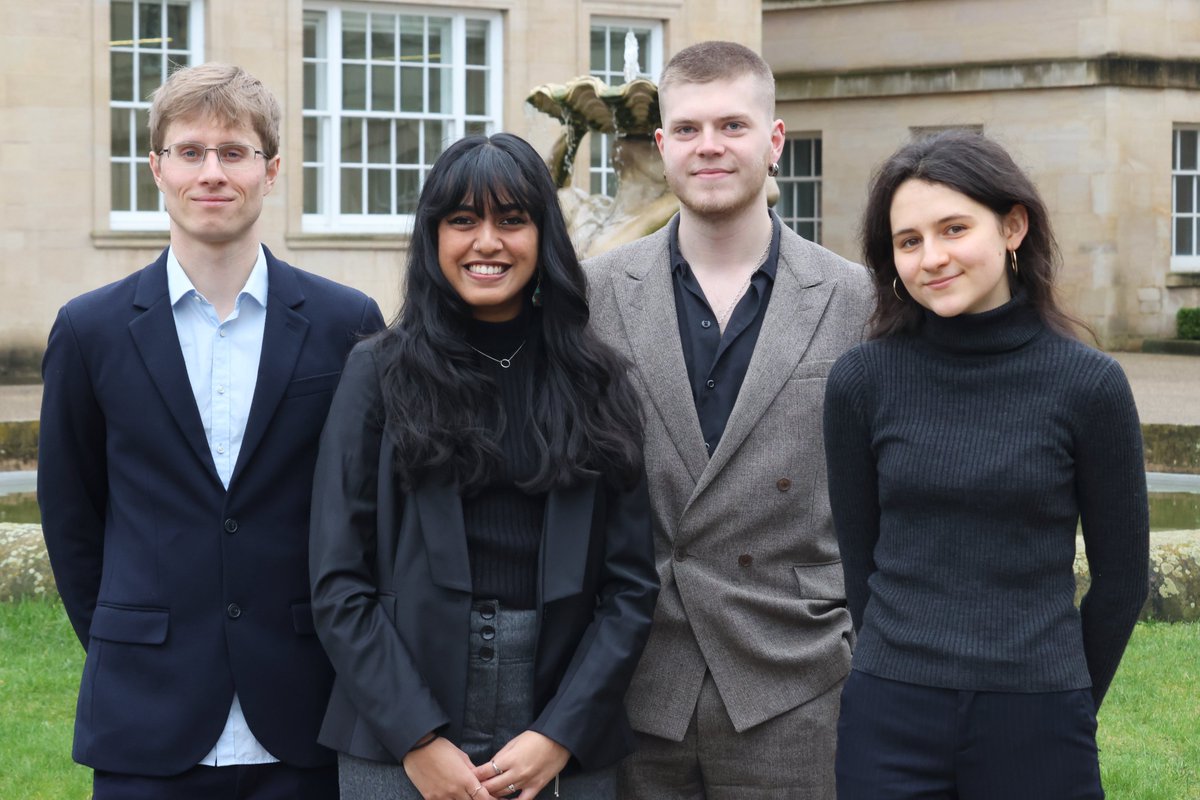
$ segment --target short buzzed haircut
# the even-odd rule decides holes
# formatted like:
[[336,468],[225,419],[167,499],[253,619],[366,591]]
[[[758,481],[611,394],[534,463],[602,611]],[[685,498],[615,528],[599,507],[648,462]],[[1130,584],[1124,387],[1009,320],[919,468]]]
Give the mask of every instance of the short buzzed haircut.
[[732,80],[747,75],[753,76],[763,92],[767,105],[768,115],[773,115],[775,104],[775,79],[769,66],[759,55],[746,46],[733,42],[716,40],[697,43],[677,52],[670,60],[663,71],[659,84],[660,95],[668,91],[672,86],[691,83],[699,84],[722,80]]
[[257,134],[267,159],[273,158],[279,151],[279,132],[282,113],[278,101],[262,82],[238,66],[216,63],[208,63],[176,70],[152,95],[149,116],[149,127],[152,151],[159,152],[167,145],[163,140],[170,125],[178,120],[197,118],[211,119],[231,127],[248,127]]

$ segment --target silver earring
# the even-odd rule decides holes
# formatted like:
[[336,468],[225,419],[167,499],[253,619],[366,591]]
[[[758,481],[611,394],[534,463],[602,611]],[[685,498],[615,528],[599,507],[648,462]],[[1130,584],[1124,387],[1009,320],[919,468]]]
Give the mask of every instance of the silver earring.
[[768,171],[768,175],[771,177],[777,177],[780,173],[780,166],[778,162],[774,162],[769,166]]

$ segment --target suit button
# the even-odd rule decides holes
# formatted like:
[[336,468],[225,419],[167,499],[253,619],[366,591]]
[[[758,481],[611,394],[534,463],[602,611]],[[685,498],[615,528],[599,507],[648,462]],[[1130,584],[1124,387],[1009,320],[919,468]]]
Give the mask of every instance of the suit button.
[[789,478],[781,478],[777,481],[776,485],[779,491],[784,492],[788,491],[792,487],[792,482]]
[[753,561],[753,557],[749,554],[743,554],[738,557],[738,562],[739,566],[744,567],[749,567]]
[[480,647],[479,654],[480,658],[485,661],[490,661],[494,656],[494,651],[492,647],[488,646]]
[[674,551],[674,561],[681,562],[685,560],[687,556],[685,549],[681,547],[677,547]]
[[231,518],[224,521],[224,527],[225,531],[231,534],[237,532],[238,528],[238,523],[235,519]]
[[483,639],[489,641],[495,638],[495,630],[491,625],[482,627],[480,632]]
[[242,614],[242,610],[238,604],[234,603],[230,603],[227,607],[227,614],[232,619],[238,619]]

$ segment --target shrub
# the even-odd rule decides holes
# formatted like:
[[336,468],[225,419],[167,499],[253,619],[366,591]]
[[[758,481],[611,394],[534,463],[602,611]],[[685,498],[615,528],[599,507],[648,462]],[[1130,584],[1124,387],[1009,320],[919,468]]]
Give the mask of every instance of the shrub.
[[1200,340],[1200,308],[1180,308],[1177,313],[1177,335],[1179,339]]

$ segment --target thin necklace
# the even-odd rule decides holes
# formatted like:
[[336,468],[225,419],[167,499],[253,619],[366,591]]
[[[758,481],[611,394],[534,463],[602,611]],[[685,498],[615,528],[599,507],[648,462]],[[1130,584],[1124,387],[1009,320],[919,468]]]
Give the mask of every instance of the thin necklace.
[[764,249],[758,258],[754,269],[749,272],[745,280],[738,291],[722,313],[718,317],[718,322],[719,330],[723,332],[730,318],[733,311],[744,295],[747,291],[754,275],[758,271],[758,267],[764,262],[769,253],[774,234],[769,238]]
[[500,365],[504,369],[510,368],[512,359],[520,352],[526,342],[523,340],[516,350],[506,358],[498,359],[478,349],[468,343],[468,346],[477,353]]

